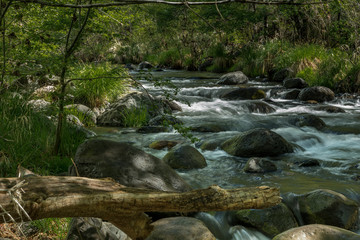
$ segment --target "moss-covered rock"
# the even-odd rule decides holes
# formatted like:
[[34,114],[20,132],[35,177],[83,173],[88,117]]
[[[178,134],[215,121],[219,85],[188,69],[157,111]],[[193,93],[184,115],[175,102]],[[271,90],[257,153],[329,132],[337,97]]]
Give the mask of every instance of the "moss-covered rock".
[[259,128],[255,129],[241,133],[238,135],[224,142],[221,146],[223,150],[232,155],[242,157],[256,157],[277,156],[286,153],[290,153],[294,151],[293,146],[289,143],[280,135],[272,131],[265,129]]
[[300,92],[298,97],[301,101],[305,101],[312,100],[316,101],[320,103],[321,102],[334,100],[335,96],[334,92],[330,89],[326,87],[320,86],[315,86],[313,87],[305,88]]
[[160,140],[162,141],[158,141],[152,142],[149,146],[149,148],[160,150],[166,148],[170,149],[177,145],[178,144],[180,143],[176,141]]
[[204,157],[198,150],[191,146],[187,145],[180,145],[173,148],[164,156],[163,161],[173,168],[176,169],[190,169],[203,168],[207,166],[207,165],[206,161]]
[[265,209],[249,209],[237,211],[233,217],[231,224],[234,225],[241,225],[253,227],[270,237],[274,237],[278,234],[287,230],[299,226],[294,216],[289,208],[285,204],[281,203],[280,204],[271,208]]

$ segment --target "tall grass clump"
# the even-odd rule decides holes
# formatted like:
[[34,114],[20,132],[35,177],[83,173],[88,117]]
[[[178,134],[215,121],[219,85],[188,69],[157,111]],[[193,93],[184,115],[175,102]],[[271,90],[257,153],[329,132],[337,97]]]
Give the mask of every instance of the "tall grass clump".
[[216,72],[219,73],[224,72],[228,70],[232,63],[231,59],[229,58],[224,45],[220,43],[218,43],[208,49],[208,55],[212,57],[213,59],[213,64],[205,70],[212,72]]
[[73,79],[73,87],[70,92],[74,96],[75,102],[83,104],[91,108],[98,107],[103,105],[105,101],[111,101],[117,98],[118,96],[126,91],[128,82],[130,77],[125,69],[121,67],[112,65],[109,63],[102,63],[100,64],[91,63],[87,64],[80,64],[76,66],[71,69],[71,74],[70,78]]
[[27,104],[27,98],[6,93],[1,95],[0,102],[0,177],[6,177],[15,176],[16,169],[19,164],[24,167],[29,169],[37,173],[46,175],[51,174],[56,174],[66,172],[69,165],[71,165],[71,157],[73,157],[78,146],[86,138],[85,134],[68,123],[64,123],[63,141],[60,150],[61,155],[55,156],[52,154],[55,136],[55,125],[53,121],[41,113],[35,111],[32,107]]

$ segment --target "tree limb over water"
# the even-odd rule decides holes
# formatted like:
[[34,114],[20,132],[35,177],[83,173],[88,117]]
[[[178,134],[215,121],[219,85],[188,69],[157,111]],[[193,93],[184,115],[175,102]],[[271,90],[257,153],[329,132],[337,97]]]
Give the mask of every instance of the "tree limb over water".
[[79,177],[30,176],[21,178],[0,178],[0,223],[12,221],[17,222],[53,217],[98,217],[113,223],[133,239],[144,239],[152,231],[150,218],[143,212],[183,212],[218,211],[248,209],[258,209],[271,207],[281,202],[279,189],[264,186],[233,189],[226,190],[216,186],[182,193],[174,192],[163,192],[154,190],[124,187],[111,179],[94,179]]

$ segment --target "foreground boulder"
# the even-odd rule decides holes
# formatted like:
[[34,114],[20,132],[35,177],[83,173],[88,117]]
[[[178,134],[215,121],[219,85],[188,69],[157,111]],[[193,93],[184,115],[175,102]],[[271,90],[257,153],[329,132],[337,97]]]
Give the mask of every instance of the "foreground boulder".
[[320,86],[316,86],[314,87],[304,88],[299,94],[298,98],[302,101],[306,101],[313,100],[311,101],[321,102],[330,101],[334,100],[335,96],[334,92],[330,89],[326,87]]
[[230,100],[242,100],[246,99],[251,100],[262,99],[266,97],[266,95],[264,91],[260,89],[252,87],[248,87],[250,88],[239,88],[237,89],[224,94],[220,97],[221,99]]
[[218,80],[217,84],[227,85],[231,85],[244,84],[248,82],[248,78],[243,72],[239,71],[235,72],[232,72],[224,75],[220,77],[219,82]]
[[216,239],[206,226],[199,220],[194,218],[184,217],[175,217],[171,218],[167,218],[161,219],[153,223],[154,229],[150,235],[145,240],[216,240]]
[[[185,191],[190,190],[189,185],[170,167],[161,160],[133,146],[126,143],[97,139],[93,139],[87,141],[79,146],[75,156],[75,162],[79,175],[83,177],[96,178],[101,178],[110,177],[121,184],[130,187],[135,187],[156,189],[164,191]],[[71,171],[71,175],[77,175],[75,170],[72,166]]]
[[280,135],[270,130],[259,128],[255,129],[241,133],[238,135],[224,142],[221,146],[223,150],[232,155],[242,157],[256,157],[277,156],[286,153],[290,153],[294,151],[293,146],[289,143]]
[[241,225],[253,227],[270,237],[273,237],[278,234],[287,230],[298,226],[297,222],[294,216],[289,208],[285,204],[281,203],[275,207],[264,209],[250,209],[237,211],[232,218],[231,223],[233,225]]
[[108,222],[105,222],[100,219],[96,218],[73,218],[70,224],[70,228],[68,233],[67,240],[83,240],[81,239],[92,240],[104,239],[111,240],[132,240],[127,235],[112,224]]
[[358,219],[359,211],[359,207],[357,203],[341,194],[330,190],[326,190],[320,189],[321,190],[316,190],[300,196],[299,201],[300,212],[304,222],[304,224],[314,224],[314,223],[330,225],[339,227],[347,229],[352,229],[356,226]]
[[[144,93],[137,92],[133,92],[125,96],[116,102],[112,103],[97,119],[97,124],[101,126],[126,126],[128,121],[135,118],[137,121],[141,121],[142,124],[147,124],[150,119],[165,113],[171,113],[172,111],[171,107],[166,102],[159,98],[155,98],[148,94]],[[141,118],[141,120],[138,119]]]
[[318,224],[310,224],[312,225],[307,225],[295,228],[290,229],[274,237],[273,240],[330,240],[360,240],[360,235],[350,231],[337,227]]
[[187,145],[179,145],[181,146],[176,146],[173,148],[164,156],[163,161],[173,168],[176,169],[188,169],[203,168],[207,166],[207,165],[206,161],[204,157],[198,150],[191,146]]

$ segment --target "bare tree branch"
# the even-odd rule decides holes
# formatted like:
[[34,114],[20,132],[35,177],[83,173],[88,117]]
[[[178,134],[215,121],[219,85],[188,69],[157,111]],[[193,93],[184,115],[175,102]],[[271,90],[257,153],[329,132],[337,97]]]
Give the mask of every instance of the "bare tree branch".
[[332,0],[313,1],[305,2],[278,1],[271,1],[241,0],[233,0],[211,1],[207,2],[205,1],[195,2],[191,2],[159,0],[124,0],[113,2],[106,3],[84,4],[71,4],[59,3],[41,0],[14,0],[18,2],[39,4],[46,6],[58,7],[73,8],[98,8],[118,6],[129,5],[149,4],[153,3],[157,4],[176,5],[214,5],[218,4],[239,3],[247,4],[270,5],[287,5],[300,6],[309,5],[326,4],[332,1]]

